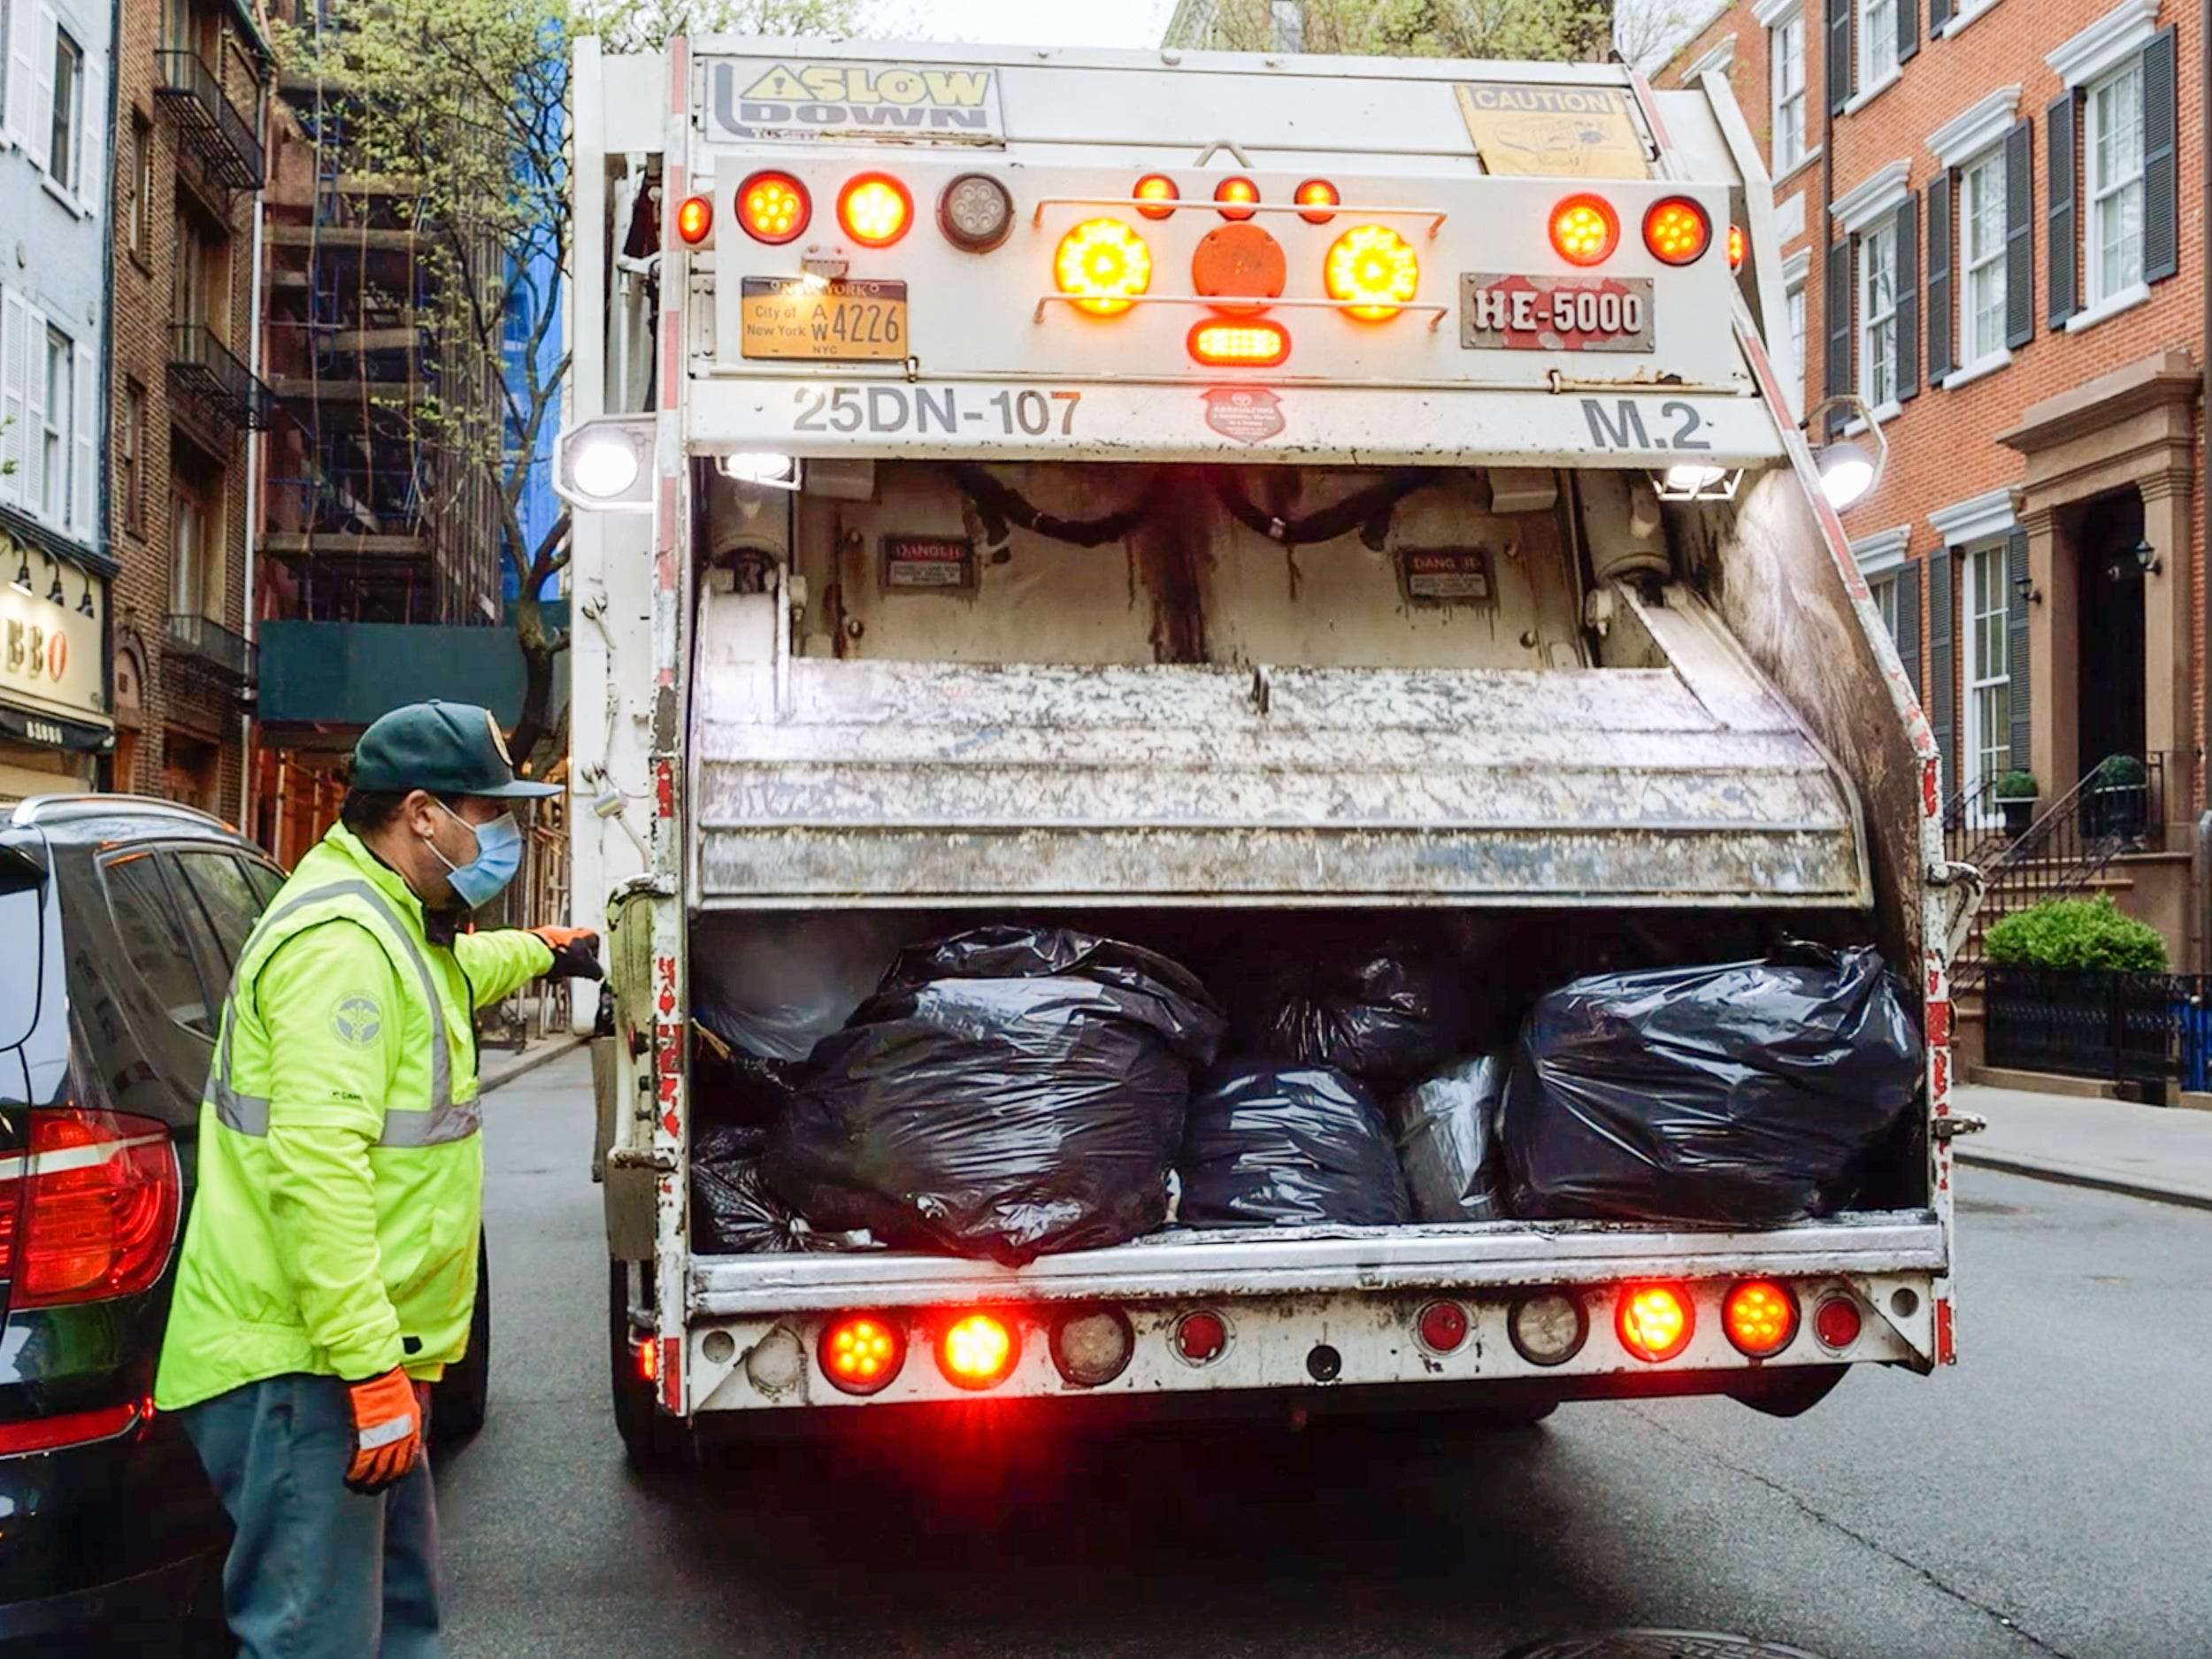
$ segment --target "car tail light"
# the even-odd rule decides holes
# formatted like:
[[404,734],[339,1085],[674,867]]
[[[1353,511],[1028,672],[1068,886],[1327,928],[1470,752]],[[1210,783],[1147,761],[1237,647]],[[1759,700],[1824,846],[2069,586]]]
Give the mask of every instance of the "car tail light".
[[25,1308],[94,1302],[144,1292],[161,1277],[175,1240],[180,1208],[180,1174],[167,1128],[158,1121],[113,1113],[65,1110],[30,1112],[27,1156],[0,1162],[19,1171],[13,1179],[0,1180],[0,1212],[14,1213],[10,1241],[12,1306]]
[[1263,321],[1240,322],[1203,321],[1193,326],[1187,340],[1192,359],[1206,365],[1236,367],[1271,367],[1286,362],[1292,344],[1286,330],[1274,323]]
[[1645,215],[1643,231],[1646,245],[1654,257],[1671,265],[1687,265],[1701,257],[1710,240],[1709,221],[1702,207],[1686,197],[1669,197],[1653,204]]
[[1858,1304],[1848,1295],[1830,1296],[1821,1302],[1814,1317],[1814,1331],[1819,1340],[1830,1349],[1845,1349],[1855,1343],[1862,1333],[1863,1318]]
[[0,1423],[0,1457],[34,1454],[112,1439],[152,1418],[152,1402],[143,1398],[111,1406],[58,1415]]
[[1417,1315],[1417,1326],[1421,1343],[1433,1353],[1448,1354],[1457,1350],[1465,1340],[1471,1327],[1466,1310],[1456,1302],[1440,1301],[1427,1304]]
[[1148,247],[1134,228],[1116,219],[1095,219],[1079,223],[1063,237],[1055,257],[1055,277],[1061,292],[1077,296],[1076,307],[1095,316],[1115,316],[1131,310],[1133,296],[1145,294],[1150,286],[1152,262]]
[[1548,1367],[1564,1363],[1580,1351],[1588,1337],[1588,1318],[1579,1298],[1560,1292],[1542,1292],[1525,1297],[1515,1303],[1509,1313],[1508,1334],[1517,1352],[1530,1363]]
[[1012,227],[1013,204],[1010,193],[998,180],[984,173],[967,173],[952,180],[940,197],[938,214],[941,229],[949,242],[967,251],[980,253],[993,250],[1005,241]]
[[1009,1376],[1019,1356],[1018,1337],[1012,1324],[988,1313],[970,1313],[948,1325],[937,1346],[941,1369],[947,1380],[962,1388],[982,1390],[994,1386]]
[[803,234],[810,219],[811,201],[805,186],[794,176],[776,171],[753,173],[741,186],[737,195],[737,217],[749,235],[764,243],[781,246]]
[[1261,199],[1257,186],[1248,178],[1234,176],[1220,180],[1213,193],[1213,199],[1223,205],[1219,210],[1223,218],[1235,221],[1248,220],[1253,217],[1250,204],[1257,204]]
[[703,196],[692,196],[685,198],[679,206],[676,217],[676,226],[680,237],[687,245],[695,247],[706,240],[712,227],[712,205],[710,199]]
[[1624,1347],[1636,1357],[1654,1363],[1675,1358],[1687,1346],[1694,1331],[1694,1318],[1692,1302],[1686,1292],[1671,1286],[1648,1285],[1626,1286],[1620,1294],[1616,1320],[1617,1333]]
[[872,1315],[853,1315],[836,1319],[825,1328],[818,1344],[818,1360],[825,1375],[841,1391],[859,1395],[873,1394],[889,1385],[898,1375],[904,1363],[906,1346],[903,1334],[891,1320]]
[[[1302,208],[1312,210],[1333,209],[1340,204],[1340,196],[1335,186],[1326,180],[1314,179],[1306,180],[1298,186],[1294,196],[1294,201]],[[1333,212],[1325,211],[1306,211],[1299,216],[1310,224],[1325,224],[1334,217]]]
[[1419,262],[1414,250],[1398,233],[1381,226],[1362,226],[1347,232],[1331,246],[1325,265],[1325,283],[1331,298],[1353,303],[1348,314],[1364,320],[1385,320],[1395,316],[1402,305],[1413,298],[1418,288]]
[[1741,227],[1732,224],[1728,230],[1726,242],[1728,262],[1732,271],[1740,270],[1747,252],[1747,239]]
[[1614,252],[1619,235],[1618,218],[1610,204],[1601,197],[1586,194],[1566,197],[1554,208],[1549,230],[1552,245],[1560,257],[1577,266],[1592,266],[1601,263]]
[[[1141,203],[1172,204],[1179,199],[1179,190],[1172,180],[1164,174],[1147,174],[1137,182],[1133,194]],[[1169,205],[1139,206],[1138,212],[1149,219],[1164,219],[1171,217],[1176,209]]]
[[1732,1286],[1724,1302],[1723,1322],[1731,1342],[1747,1357],[1761,1359],[1770,1357],[1786,1348],[1796,1334],[1799,1315],[1795,1298],[1786,1287],[1769,1280],[1747,1280]]
[[1206,1364],[1218,1357],[1225,1349],[1228,1332],[1222,1316],[1210,1311],[1197,1311],[1184,1316],[1175,1327],[1174,1342],[1177,1353],[1185,1360],[1194,1364]]
[[887,173],[861,173],[847,182],[839,197],[838,214],[841,227],[854,241],[871,248],[886,248],[896,242],[906,234],[912,218],[912,200],[905,186]]
[[1126,1368],[1133,1351],[1133,1332],[1128,1318],[1116,1309],[1096,1309],[1070,1313],[1053,1326],[1049,1348],[1056,1368],[1067,1381],[1078,1386],[1094,1387],[1114,1380]]

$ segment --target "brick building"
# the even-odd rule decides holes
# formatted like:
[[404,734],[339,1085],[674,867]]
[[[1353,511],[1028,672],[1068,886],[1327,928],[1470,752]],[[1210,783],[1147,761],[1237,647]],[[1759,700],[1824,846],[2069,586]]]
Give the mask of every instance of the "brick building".
[[253,371],[255,214],[264,176],[263,130],[272,66],[268,48],[243,0],[120,0],[115,60],[109,458],[111,545],[117,560],[111,643],[117,737],[111,787],[163,795],[236,818],[243,800],[253,663],[246,630],[253,498],[247,434],[268,424],[273,402]]
[[[2205,51],[2198,0],[1741,0],[1714,17],[1654,79],[1674,86],[1704,72],[1724,73],[1770,161],[1797,362],[1809,403],[1847,391],[1875,409],[1891,445],[1886,475],[1843,518],[1943,749],[1955,844],[1999,823],[1995,781],[2015,770],[2034,774],[2041,814],[2068,814],[2095,835],[2118,810],[2147,819],[2100,881],[2166,935],[2177,966],[2208,970],[2207,895],[2191,872],[2207,728],[2204,393],[2207,354]],[[2076,792],[2092,778],[2138,780],[2120,807]]]

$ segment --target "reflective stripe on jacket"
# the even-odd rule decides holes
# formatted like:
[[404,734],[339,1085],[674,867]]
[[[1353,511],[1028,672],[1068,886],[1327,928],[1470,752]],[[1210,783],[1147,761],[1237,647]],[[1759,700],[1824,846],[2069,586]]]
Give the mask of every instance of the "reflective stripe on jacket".
[[518,930],[463,934],[448,949],[426,939],[419,901],[351,832],[336,826],[303,859],[257,924],[236,965],[200,1116],[196,1182],[157,1383],[156,1404],[174,1410],[265,1377],[299,1371],[360,1379],[403,1363],[411,1376],[433,1378],[465,1353],[474,1296],[482,1173],[473,1016],[551,965],[549,948]]

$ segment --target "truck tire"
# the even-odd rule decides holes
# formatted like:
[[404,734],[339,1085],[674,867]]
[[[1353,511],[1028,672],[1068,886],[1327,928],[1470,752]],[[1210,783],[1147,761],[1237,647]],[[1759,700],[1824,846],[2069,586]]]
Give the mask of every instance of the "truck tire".
[[459,1363],[448,1368],[442,1378],[432,1386],[430,1438],[433,1448],[461,1444],[481,1431],[488,1415],[491,1293],[486,1238],[480,1229],[476,1294],[466,1353]]
[[695,1461],[695,1437],[688,1425],[663,1414],[649,1386],[637,1373],[633,1356],[628,1302],[628,1263],[610,1262],[608,1297],[611,1397],[616,1423],[630,1467],[642,1474],[660,1474],[691,1466]]

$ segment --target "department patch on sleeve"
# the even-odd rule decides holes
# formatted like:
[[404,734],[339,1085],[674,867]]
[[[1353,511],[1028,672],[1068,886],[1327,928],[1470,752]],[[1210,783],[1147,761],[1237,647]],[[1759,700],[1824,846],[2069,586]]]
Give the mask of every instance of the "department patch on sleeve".
[[380,1007],[373,997],[357,993],[345,995],[334,1007],[331,1018],[332,1030],[341,1041],[356,1047],[366,1047],[376,1041],[380,1034],[382,1018]]

